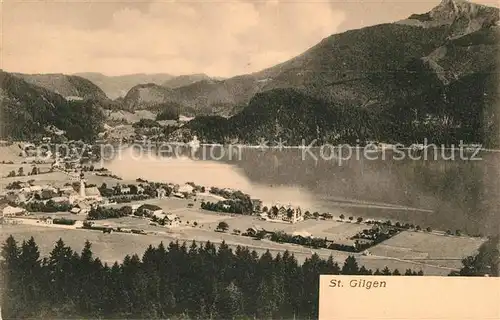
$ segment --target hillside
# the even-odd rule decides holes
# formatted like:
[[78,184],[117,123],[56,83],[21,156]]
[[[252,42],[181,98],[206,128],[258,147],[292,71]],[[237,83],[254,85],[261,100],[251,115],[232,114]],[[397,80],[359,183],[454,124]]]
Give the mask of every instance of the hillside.
[[[393,104],[402,97],[394,94],[394,90],[386,90],[387,87],[399,86],[391,79],[393,73],[412,73],[411,66],[418,59],[422,59],[430,64],[439,79],[447,72],[452,72],[455,81],[468,74],[485,70],[485,62],[496,61],[490,57],[497,57],[499,42],[492,34],[499,19],[499,10],[458,0],[445,0],[427,14],[431,22],[424,27],[408,22],[417,20],[414,15],[402,22],[378,25],[330,36],[301,55],[282,64],[257,73],[257,77],[270,79],[265,89],[280,87],[294,87],[306,90],[311,95],[334,102],[356,107],[363,106],[382,108]],[[430,62],[439,58],[450,62],[439,67]],[[466,39],[475,39],[474,48],[468,47],[464,48],[463,44]],[[425,89],[418,86],[413,86],[416,94]]]
[[177,76],[169,80],[166,81],[161,85],[170,88],[176,88],[189,85],[199,81],[205,80],[209,80],[211,79],[208,75],[204,74],[193,74],[189,75],[185,75]]
[[122,102],[123,109],[130,111],[140,110],[155,109],[159,104],[177,101],[173,96],[173,89],[168,88],[163,86],[152,83],[145,84],[140,84],[135,86],[128,91]]
[[277,140],[282,139],[289,145],[301,145],[303,138],[309,146],[314,140],[318,143],[337,141],[355,141],[357,137],[370,134],[372,123],[369,110],[364,110],[332,105],[326,102],[307,95],[295,89],[289,88],[280,88],[256,94],[249,104],[243,111],[228,119],[221,117],[213,116],[196,118],[180,129],[173,133],[173,137],[182,140],[188,140],[195,135],[204,142],[217,143],[239,143],[258,144],[261,139],[269,140],[271,145]]
[[[442,84],[448,84],[472,73],[483,71],[498,53],[498,36],[497,38],[498,9],[469,3],[459,0],[445,0],[430,12],[422,15],[413,15],[406,20],[363,28],[330,36],[300,55],[286,62],[253,74],[239,76],[220,81],[205,80],[170,90],[163,90],[154,87],[144,88],[140,99],[135,99],[140,95],[128,95],[128,106],[138,108],[163,101],[173,101],[193,108],[204,114],[212,112],[214,104],[223,104],[228,109],[247,104],[256,93],[279,88],[294,88],[314,97],[338,104],[355,107],[369,107],[381,110],[391,106],[404,97],[395,95],[395,91],[416,96],[427,88],[407,86],[394,81],[393,75],[397,73],[402,74],[414,71],[406,69],[420,59],[427,63]],[[163,91],[159,96],[156,91]],[[398,88],[401,84],[405,88]],[[426,83],[421,84],[428,87]]]
[[[257,94],[243,111],[228,119],[220,117],[198,117],[171,135],[174,140],[189,140],[195,135],[204,142],[215,143],[238,143],[257,144],[263,139],[270,141],[271,145],[280,139],[286,141],[288,145],[308,145],[315,141],[315,146],[323,143],[338,144],[346,143],[355,144],[359,141],[374,140],[407,144],[420,143],[427,139],[429,143],[458,145],[461,140],[470,143],[479,142],[489,146],[499,146],[498,137],[500,118],[496,108],[500,103],[500,80],[497,72],[475,73],[464,77],[448,86],[439,85],[439,79],[434,75],[429,75],[423,63],[414,67],[415,72],[410,74],[392,74],[392,83],[402,82],[407,84],[406,89],[413,93],[412,87],[415,83],[426,89],[414,95],[399,91],[401,99],[381,110],[367,107],[357,108],[325,101],[309,96],[298,90],[290,88],[275,89]],[[428,87],[424,87],[422,83],[427,83]]]
[[493,26],[488,28],[484,28],[461,37],[449,41],[437,48],[428,55],[422,58],[434,71],[443,84],[448,84],[461,78],[475,73],[487,71],[496,66],[500,52],[500,26]]
[[227,116],[232,115],[243,106],[247,104],[251,97],[263,87],[263,83],[261,84],[251,76],[234,77],[227,80],[213,80],[215,79],[201,80],[184,86],[173,88],[158,85],[151,83],[138,85],[132,88],[127,94],[123,100],[123,108],[129,111],[145,109],[158,110],[158,105],[165,103],[175,103],[181,106],[181,113],[188,115],[208,115],[215,114]]
[[[204,74],[195,74],[175,77],[167,74],[110,77],[92,73],[82,75],[96,84],[78,77],[58,75],[17,75],[36,87],[34,95],[50,96],[52,100],[75,95],[100,100],[99,107],[132,113],[142,109],[153,117],[197,116],[187,126],[174,132],[174,137],[182,138],[195,134],[211,142],[233,141],[255,143],[258,138],[281,138],[298,144],[303,139],[317,139],[330,142],[352,142],[357,140],[381,140],[389,142],[421,143],[424,138],[439,143],[458,143],[459,139],[471,143],[486,143],[491,146],[498,145],[499,115],[495,110],[500,103],[498,81],[500,36],[499,9],[471,3],[461,0],[444,0],[428,13],[412,15],[406,19],[331,35],[300,55],[275,66],[255,73],[224,79],[211,78]],[[110,98],[125,95],[112,101],[103,97],[104,92],[96,87],[101,87]],[[41,87],[61,94],[39,93]],[[17,94],[8,94],[9,99],[17,99]]]
[[20,77],[0,70],[0,97],[1,101],[0,110],[0,134],[2,138],[10,138],[20,140],[27,140],[37,138],[44,135],[53,135],[48,128],[54,127],[64,132],[64,136],[70,139],[80,139],[88,141],[93,140],[101,129],[103,119],[100,100],[90,99],[79,101],[68,101],[62,96],[46,89],[27,82]]
[[152,83],[160,85],[171,79],[175,78],[175,76],[168,74],[134,74],[118,76],[108,76],[98,73],[78,73],[75,75],[82,77],[91,81],[102,89],[109,98],[114,100],[120,97],[124,97],[130,89],[139,84]]
[[14,75],[22,79],[28,83],[54,92],[62,96],[67,99],[71,100],[92,99],[103,100],[107,99],[106,94],[95,84],[88,80],[78,76],[59,74],[23,74],[15,73]]
[[[233,106],[249,103],[243,111],[222,124],[218,122],[214,133],[227,126],[239,134],[224,133],[224,139],[235,139],[255,143],[256,134],[265,137],[283,136],[295,141],[299,136],[286,130],[276,130],[292,125],[298,128],[304,127],[297,121],[305,114],[318,111],[312,101],[321,105],[326,119],[339,125],[336,130],[326,127],[321,139],[328,138],[340,141],[350,141],[355,137],[407,143],[422,142],[424,138],[445,144],[458,143],[462,138],[465,142],[498,145],[498,124],[500,120],[494,110],[500,104],[498,79],[500,38],[499,10],[459,0],[445,0],[427,14],[413,16],[399,22],[374,26],[330,36],[302,54],[277,66],[249,75],[237,77],[214,83],[197,83],[197,90],[180,89],[186,93],[182,98],[194,104],[207,105],[207,96],[212,100],[219,99]],[[184,132],[196,131],[202,137],[209,127],[203,123],[207,119],[200,119]],[[299,129],[308,138],[315,137],[313,127],[322,125],[313,121],[310,128]],[[338,122],[339,110],[344,110],[341,116],[354,117]],[[276,101],[288,101],[292,106],[278,106]],[[274,117],[277,123],[274,127],[266,117]],[[289,99],[291,92],[300,100]],[[343,135],[342,130],[351,130],[351,134]],[[256,100],[265,105],[258,109]],[[288,114],[275,117],[280,111]],[[267,91],[273,92],[268,94],[254,94]],[[326,111],[334,109],[333,114]]]
[[204,80],[212,80],[207,74],[196,74],[176,76],[168,74],[135,74],[116,76],[108,76],[98,73],[77,73],[75,75],[89,80],[99,87],[109,98],[114,100],[126,96],[131,89],[138,85],[153,84],[169,88],[176,88],[190,85],[196,82]]

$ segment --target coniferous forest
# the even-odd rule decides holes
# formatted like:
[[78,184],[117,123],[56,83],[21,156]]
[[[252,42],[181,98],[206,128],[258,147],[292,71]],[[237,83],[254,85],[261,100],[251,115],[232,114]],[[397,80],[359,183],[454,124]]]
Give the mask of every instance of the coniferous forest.
[[[240,246],[233,251],[223,242],[218,248],[209,241],[203,245],[171,243],[167,246],[149,247],[142,256],[126,256],[122,262],[108,266],[93,256],[90,243],[86,243],[81,253],[75,252],[59,240],[47,258],[41,258],[37,245],[33,238],[19,245],[11,236],[2,247],[4,285],[2,313],[4,319],[21,318],[127,318],[225,319],[293,319],[317,319],[318,308],[319,274],[369,274],[373,272],[359,266],[353,256],[340,266],[331,259],[324,260],[314,255],[300,266],[292,254],[285,252],[274,257],[268,252],[260,255]],[[388,275],[399,272],[386,269],[378,272]]]
[[142,257],[135,255],[125,257],[122,263],[115,262],[111,267],[93,256],[90,242],[86,242],[81,253],[75,252],[60,239],[55,245],[48,257],[42,258],[34,238],[18,243],[11,235],[2,246],[2,280],[2,319],[30,318],[49,319],[85,318],[176,319],[314,319],[318,317],[319,274],[371,275],[423,275],[422,271],[407,270],[403,273],[385,268],[374,272],[359,266],[354,257],[348,257],[342,265],[335,263],[331,257],[327,261],[314,254],[300,265],[293,255],[286,251],[273,257],[268,251],[261,256],[247,248],[239,247],[233,250],[223,243],[217,247],[209,242],[200,245],[171,242],[168,246],[148,247]]

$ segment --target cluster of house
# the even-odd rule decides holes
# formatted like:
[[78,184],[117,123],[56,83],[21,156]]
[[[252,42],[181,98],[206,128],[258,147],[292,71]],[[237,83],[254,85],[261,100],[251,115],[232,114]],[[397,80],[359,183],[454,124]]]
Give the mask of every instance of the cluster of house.
[[291,205],[278,205],[273,206],[266,212],[260,214],[261,218],[264,220],[272,219],[270,220],[279,220],[286,221],[291,223],[295,223],[304,220],[304,216],[300,207],[294,207]]
[[[90,187],[86,186],[82,175],[79,179],[80,187],[75,189],[72,185],[66,185],[62,187],[57,187],[50,185],[32,185],[27,182],[20,182],[20,188],[8,191],[5,195],[7,202],[14,203],[18,205],[25,204],[35,201],[46,203],[50,201],[56,204],[61,204],[66,203],[72,206],[71,212],[77,214],[87,214],[93,206],[109,204],[113,203],[102,196],[98,188],[94,186]],[[181,198],[191,195],[195,188],[189,184],[181,185],[182,186],[170,184],[168,186],[173,191],[172,195]],[[27,212],[18,206],[16,210],[10,209],[6,210],[6,216],[17,215],[21,215],[21,212]],[[167,197],[167,190],[161,187],[156,190],[156,194],[158,198],[162,198]],[[120,194],[126,195],[131,193],[131,187],[124,185],[119,186]],[[137,194],[142,194],[145,188],[137,184]]]
[[[179,198],[185,198],[193,193],[194,189],[191,185],[187,184],[181,186],[170,183],[166,185],[172,190],[172,195]],[[166,198],[169,193],[165,187],[162,186],[156,189],[156,197],[160,199],[162,198]],[[131,188],[127,185],[119,185],[118,187],[120,195],[126,195],[131,193]],[[144,194],[145,188],[140,184],[136,186],[137,190],[136,191],[137,194]]]
[[81,169],[81,164],[79,160],[75,158],[75,159],[67,157],[65,158],[56,158],[52,164],[52,169],[69,170],[76,170]]
[[[194,188],[193,186],[189,184],[185,184],[181,186],[172,184],[168,184],[168,187],[172,189],[173,192],[172,195],[178,198],[185,198],[190,195],[194,192]],[[166,189],[162,187],[161,187],[156,190],[157,193],[157,197],[161,199],[167,197],[167,193],[168,194]],[[123,188],[122,191],[123,193]]]
[[180,218],[175,214],[169,214],[164,212],[161,208],[154,205],[148,205],[134,204],[130,207],[132,208],[132,213],[135,213],[140,207],[146,217],[147,216],[156,221],[163,221],[164,226],[172,227],[176,227],[180,225]]
[[173,214],[165,214],[162,210],[158,210],[162,212],[155,212],[153,215],[160,221],[164,221],[164,225],[170,227],[176,227],[180,225],[180,219],[177,215]]
[[82,168],[81,160],[95,158],[92,149],[92,145],[84,143],[80,141],[70,141],[62,145],[55,146],[56,150],[53,154],[54,149],[51,148],[52,138],[50,137],[44,137],[35,143],[21,143],[18,145],[21,150],[21,154],[25,159],[26,162],[37,161],[45,162],[52,161],[52,169],[69,170],[77,170]]
[[[27,204],[33,201],[38,201],[44,203],[51,201],[55,204],[69,204],[73,207],[70,212],[77,214],[87,214],[93,205],[103,204],[104,200],[97,187],[86,187],[83,179],[81,179],[78,192],[71,186],[56,187],[49,185],[31,185],[28,183],[21,183],[21,188],[7,192],[5,198],[8,202],[13,203],[18,205],[22,204]],[[11,207],[4,209],[4,216],[21,215],[21,210],[23,210],[23,215],[26,211],[19,207],[8,206]],[[10,208],[16,208],[17,213],[13,214],[14,210]]]
[[[54,158],[54,162],[52,164],[52,169],[67,170],[73,170],[73,171],[82,169],[82,163],[81,165],[82,155],[75,153],[71,153],[71,154],[64,157],[63,157],[58,153],[56,153]],[[86,151],[86,153],[87,157],[92,155],[92,151]]]

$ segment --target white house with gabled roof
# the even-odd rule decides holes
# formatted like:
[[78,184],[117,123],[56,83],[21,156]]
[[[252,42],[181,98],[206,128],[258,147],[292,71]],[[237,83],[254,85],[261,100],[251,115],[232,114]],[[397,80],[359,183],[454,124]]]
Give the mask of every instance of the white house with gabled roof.
[[2,212],[4,217],[11,217],[20,216],[26,214],[26,210],[23,208],[19,207],[15,207],[8,205],[10,206],[5,207]]
[[174,227],[176,227],[180,225],[180,219],[177,215],[173,214],[167,214],[165,217],[165,226]]

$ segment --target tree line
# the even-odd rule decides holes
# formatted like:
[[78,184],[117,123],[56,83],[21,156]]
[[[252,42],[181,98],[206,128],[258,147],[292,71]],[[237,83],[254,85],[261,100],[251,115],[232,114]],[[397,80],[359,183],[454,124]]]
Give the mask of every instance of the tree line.
[[[11,235],[2,246],[1,259],[2,315],[6,319],[26,318],[57,319],[83,318],[212,319],[313,319],[318,317],[319,274],[364,275],[402,275],[398,269],[391,271],[388,267],[374,272],[359,265],[354,256],[349,256],[341,266],[331,258],[325,260],[314,254],[301,265],[289,251],[274,256],[268,251],[259,256],[257,252],[239,246],[233,251],[224,242],[217,247],[209,242],[199,245],[194,242],[189,246],[185,243],[171,242],[167,247],[161,242],[157,247],[149,246],[141,257],[136,254],[126,256],[121,263],[116,262],[110,266],[94,256],[91,245],[87,240],[81,253],[75,252],[60,239],[47,257],[43,258],[33,237],[19,244]],[[492,237],[481,247],[477,255],[464,259],[462,269],[449,275],[472,276],[498,276],[499,254],[498,237]],[[409,276],[423,275],[422,271],[417,272],[409,269],[403,274]]]
[[477,254],[469,256],[463,259],[462,262],[463,267],[458,271],[454,271],[450,273],[450,276],[483,276],[485,275],[497,277],[500,275],[500,236],[496,235],[496,236],[491,237],[479,247]]
[[[18,171],[12,170],[8,173],[6,177],[8,178],[11,177],[21,176],[25,176],[24,169],[23,167],[19,167]],[[39,168],[35,166],[33,166],[32,169],[27,175],[36,175],[41,173]]]
[[99,206],[97,207],[93,208],[89,211],[88,216],[87,215],[88,220],[98,220],[105,219],[118,218],[127,216],[131,215],[133,211],[131,207],[129,206],[124,206],[120,208],[105,207]]
[[200,208],[206,210],[220,212],[230,213],[243,214],[248,215],[252,213],[252,206],[240,200],[223,200],[225,201],[211,202],[202,202]]
[[73,206],[71,205],[67,202],[57,203],[52,200],[48,200],[47,202],[35,201],[30,202],[20,206],[24,207],[28,212],[51,212],[49,213],[58,212],[65,212],[70,210]]
[[[37,244],[33,238],[18,244],[11,235],[2,246],[2,275],[3,289],[2,310],[4,318],[97,318],[244,319],[312,319],[318,317],[319,274],[369,275],[373,272],[359,265],[354,257],[349,257],[341,266],[331,258],[325,260],[314,254],[301,265],[288,250],[273,257],[269,251],[260,256],[254,251],[239,246],[233,251],[224,242],[217,247],[209,242],[201,245],[172,242],[166,247],[162,242],[157,247],[149,246],[141,257],[137,255],[127,255],[121,263],[116,262],[111,266],[104,263],[93,255],[91,244],[87,241],[81,253],[75,252],[60,239],[47,257],[41,258]],[[386,269],[374,273],[382,275],[400,275],[399,271]],[[407,274],[415,275],[422,274],[408,269]]]

